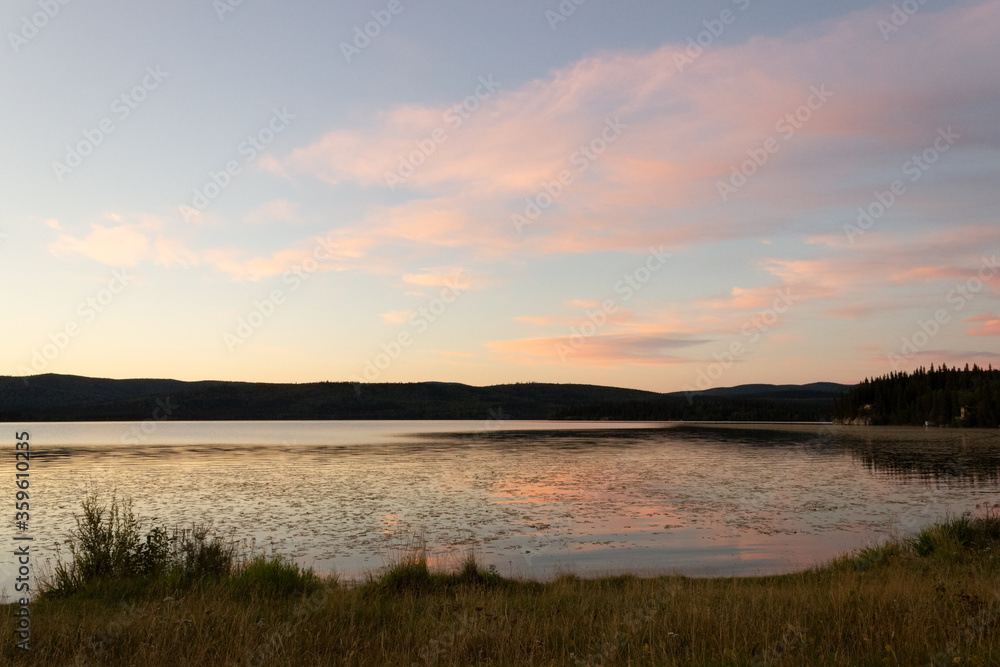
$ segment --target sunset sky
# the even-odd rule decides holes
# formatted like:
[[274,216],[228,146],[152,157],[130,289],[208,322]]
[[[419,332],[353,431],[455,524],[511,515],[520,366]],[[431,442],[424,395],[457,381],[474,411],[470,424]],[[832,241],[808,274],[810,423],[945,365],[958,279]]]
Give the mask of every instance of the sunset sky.
[[589,383],[666,391],[753,383],[845,382],[933,363],[1000,362],[1000,2],[725,0],[706,2],[374,0],[348,3],[254,0],[179,0],[163,3],[10,0],[2,9],[0,184],[0,266],[4,276],[2,374],[64,373],[95,376],[272,381],[451,381],[479,385],[524,381]]

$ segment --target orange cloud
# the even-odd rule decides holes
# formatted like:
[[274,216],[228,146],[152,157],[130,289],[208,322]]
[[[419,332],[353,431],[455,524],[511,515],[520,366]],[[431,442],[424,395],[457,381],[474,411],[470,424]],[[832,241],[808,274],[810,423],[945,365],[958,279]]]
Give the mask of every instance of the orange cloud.
[[399,310],[397,311],[392,311],[382,314],[381,317],[384,322],[392,324],[404,324],[415,311],[409,310]]

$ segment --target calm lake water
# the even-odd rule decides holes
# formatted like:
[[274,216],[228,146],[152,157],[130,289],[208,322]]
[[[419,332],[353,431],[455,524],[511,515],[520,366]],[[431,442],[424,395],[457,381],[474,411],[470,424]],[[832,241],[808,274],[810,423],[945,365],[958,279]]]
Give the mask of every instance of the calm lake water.
[[[690,575],[751,575],[799,570],[896,533],[907,534],[944,517],[1000,503],[1000,432],[987,431],[837,427],[818,425],[710,425],[635,423],[385,421],[381,422],[213,422],[115,423],[7,425],[6,449],[13,451],[15,430],[31,432],[31,525],[35,558],[51,558],[73,524],[73,517],[88,491],[133,497],[136,515],[170,525],[211,520],[218,530],[255,541],[316,569],[352,578],[382,567],[384,556],[419,535],[439,562],[450,563],[471,550],[505,574],[546,578],[564,570],[581,574],[677,572]],[[13,593],[13,561],[6,545],[0,556],[0,588]],[[0,526],[0,542],[10,546],[15,529],[10,506]],[[3,478],[13,477],[13,457],[5,455]]]

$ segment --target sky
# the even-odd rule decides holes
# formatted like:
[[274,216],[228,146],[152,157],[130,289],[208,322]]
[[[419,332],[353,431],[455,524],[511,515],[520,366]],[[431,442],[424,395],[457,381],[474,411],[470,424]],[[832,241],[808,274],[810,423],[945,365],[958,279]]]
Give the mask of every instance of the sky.
[[294,382],[574,382],[674,392],[751,383],[846,382],[932,364],[1000,363],[1000,0],[806,3],[789,0],[638,1],[576,0],[380,0],[346,3],[252,0],[178,0],[168,3],[9,0],[0,11],[1,49],[0,271],[5,319],[0,373]]

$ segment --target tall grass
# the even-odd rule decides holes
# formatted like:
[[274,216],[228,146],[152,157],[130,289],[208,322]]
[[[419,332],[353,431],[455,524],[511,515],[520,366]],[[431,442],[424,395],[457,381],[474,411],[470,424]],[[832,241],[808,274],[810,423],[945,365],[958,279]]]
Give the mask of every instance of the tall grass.
[[[422,541],[389,557],[384,570],[353,586],[310,578],[275,560],[249,560],[220,576],[207,576],[167,601],[159,589],[145,589],[124,603],[118,591],[96,587],[66,597],[39,600],[32,609],[33,652],[27,657],[0,643],[0,665],[203,665],[208,664],[297,665],[546,665],[718,665],[756,667],[814,665],[1000,665],[1000,517],[958,517],[911,537],[869,547],[809,571],[775,577],[695,579],[677,576],[646,578],[624,576],[589,579],[567,576],[546,583],[508,579],[481,567],[471,554],[444,572],[431,567]],[[0,612],[0,636],[13,630],[12,615]]]
[[949,558],[977,550],[991,550],[1000,540],[1000,511],[988,510],[985,514],[978,516],[966,513],[956,518],[925,529],[909,540],[907,546],[919,555],[924,557],[933,556]]
[[481,567],[475,555],[470,552],[461,559],[454,571],[432,572],[428,564],[426,544],[421,537],[386,552],[383,556],[386,564],[381,573],[370,573],[363,589],[373,593],[404,593],[421,594],[436,591],[442,591],[461,586],[469,586],[494,587],[514,583],[502,577],[494,567],[486,568]]

